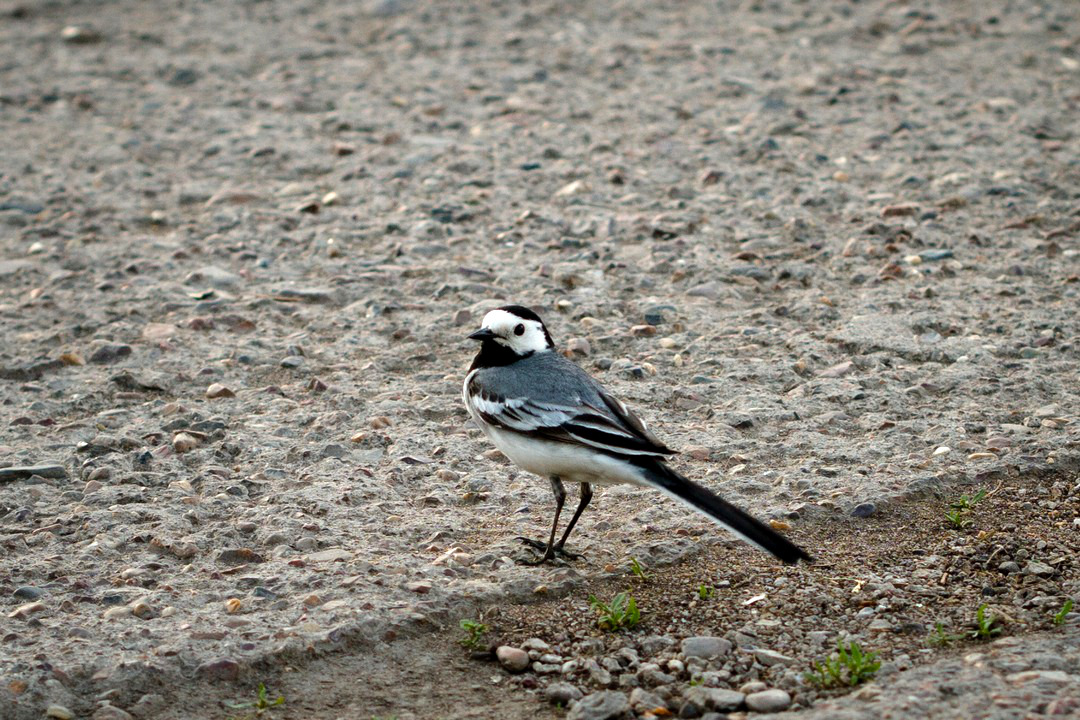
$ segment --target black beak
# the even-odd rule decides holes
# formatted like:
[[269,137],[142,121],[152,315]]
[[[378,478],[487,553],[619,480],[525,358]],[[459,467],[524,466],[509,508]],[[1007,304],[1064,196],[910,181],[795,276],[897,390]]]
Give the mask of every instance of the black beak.
[[491,340],[498,336],[488,328],[482,328],[468,335],[468,339],[481,341]]

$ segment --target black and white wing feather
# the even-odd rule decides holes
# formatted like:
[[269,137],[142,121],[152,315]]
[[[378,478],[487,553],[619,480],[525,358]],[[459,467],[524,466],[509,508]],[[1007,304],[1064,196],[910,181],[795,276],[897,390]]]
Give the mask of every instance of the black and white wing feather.
[[466,386],[467,401],[484,422],[499,428],[546,440],[571,443],[588,446],[618,456],[638,456],[665,457],[676,453],[663,444],[626,405],[600,388],[599,394],[603,407],[598,403],[581,402],[571,405],[523,397],[506,397],[482,386],[473,378]]

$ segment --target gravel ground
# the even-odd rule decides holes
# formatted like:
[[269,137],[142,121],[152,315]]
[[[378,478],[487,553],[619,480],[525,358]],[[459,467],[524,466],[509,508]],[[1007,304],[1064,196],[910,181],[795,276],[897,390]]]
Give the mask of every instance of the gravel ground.
[[[884,707],[896,717],[924,717],[923,706],[942,717],[952,717],[964,694],[1023,713],[1041,710],[1063,686],[1074,704],[1057,706],[1070,712],[1080,709],[1080,656],[1055,650],[1062,636],[1078,638],[1080,614],[1071,613],[1064,603],[1080,593],[1080,565],[1072,522],[1080,512],[1080,483],[1053,476],[1043,479],[1002,479],[955,522],[945,515],[956,496],[932,496],[895,503],[868,518],[846,517],[804,525],[795,535],[803,544],[820,550],[814,565],[778,569],[766,559],[739,552],[738,546],[710,549],[671,567],[634,574],[627,563],[611,568],[607,580],[591,580],[572,596],[538,604],[488,607],[481,619],[489,626],[490,643],[529,650],[534,664],[511,682],[542,697],[555,698],[616,690],[641,717],[698,717],[709,711],[811,709],[807,717],[832,717],[845,703],[825,702],[853,690],[845,673],[838,688],[818,668],[843,642],[877,654],[873,684],[861,686],[852,706],[857,716],[880,717]],[[955,676],[956,657],[969,666],[985,659],[986,647],[1007,648],[1008,661],[990,663],[1002,676],[1039,669],[1057,672],[1063,676],[1000,703],[988,673],[985,678]],[[641,621],[634,627],[615,634],[597,625],[604,616],[590,606],[590,595],[606,602],[622,591],[634,597]],[[912,686],[896,682],[913,668],[927,665],[946,669],[921,674],[917,684],[933,679],[941,686],[911,702],[896,703]],[[1047,679],[1040,676],[1007,683],[1023,686]],[[1026,635],[1041,631],[1041,644]],[[981,633],[977,615],[981,606],[984,622]],[[879,707],[866,704],[886,696]]]
[[[1036,477],[1057,469],[1067,499],[1080,461],[1078,330],[1080,199],[1080,10],[1072,3],[656,3],[333,2],[2,1],[0,5],[0,403],[0,603],[0,716],[37,719],[50,703],[87,716],[103,701],[149,718],[142,692],[204,694],[208,681],[248,680],[320,651],[370,652],[434,632],[481,608],[535,601],[537,587],[562,598],[621,570],[631,555],[654,567],[716,551],[773,569],[751,549],[731,546],[703,520],[642,490],[602,491],[574,536],[587,561],[542,569],[519,566],[514,535],[542,535],[552,511],[549,488],[494,457],[460,407],[459,386],[472,349],[462,340],[488,307],[513,301],[537,307],[560,344],[647,418],[666,442],[685,451],[680,469],[808,541],[904,506],[898,499],[944,487],[1044,487]],[[999,651],[1009,655],[1058,641],[1035,636]]]

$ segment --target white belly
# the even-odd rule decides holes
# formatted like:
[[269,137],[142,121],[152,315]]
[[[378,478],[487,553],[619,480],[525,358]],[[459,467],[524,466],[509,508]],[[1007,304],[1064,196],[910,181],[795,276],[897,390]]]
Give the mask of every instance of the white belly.
[[543,477],[556,476],[567,482],[585,482],[602,485],[628,483],[642,485],[638,470],[625,461],[574,444],[539,440],[526,437],[516,433],[489,426],[482,426],[488,436],[499,450],[522,469]]
[[625,483],[645,486],[638,470],[628,463],[613,457],[576,444],[542,440],[524,436],[518,433],[491,426],[479,417],[469,400],[467,389],[474,370],[467,376],[463,385],[463,400],[473,419],[497,448],[522,469],[545,478],[556,476],[567,482],[585,482],[604,485]]

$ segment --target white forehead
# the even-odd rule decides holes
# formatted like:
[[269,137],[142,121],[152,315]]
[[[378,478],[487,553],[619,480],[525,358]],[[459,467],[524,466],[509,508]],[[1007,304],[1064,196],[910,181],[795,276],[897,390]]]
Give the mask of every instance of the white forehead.
[[520,317],[503,309],[496,309],[487,313],[484,317],[482,323],[482,327],[488,328],[493,330],[506,329],[512,328],[520,323],[525,323],[527,327],[531,325],[535,322]]

